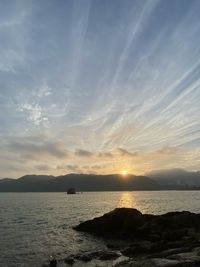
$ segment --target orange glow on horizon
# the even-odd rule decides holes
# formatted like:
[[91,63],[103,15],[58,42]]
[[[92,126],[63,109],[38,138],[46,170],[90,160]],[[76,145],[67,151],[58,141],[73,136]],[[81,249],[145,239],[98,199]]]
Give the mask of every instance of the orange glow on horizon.
[[123,170],[122,173],[123,176],[125,176],[129,173],[125,170]]

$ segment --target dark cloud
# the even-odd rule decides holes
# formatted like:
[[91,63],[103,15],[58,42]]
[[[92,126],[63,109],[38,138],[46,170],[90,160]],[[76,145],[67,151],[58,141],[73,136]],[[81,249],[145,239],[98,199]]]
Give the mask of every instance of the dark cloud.
[[134,157],[138,156],[138,152],[131,152],[127,150],[122,148],[119,148],[117,149],[122,156],[125,156]]
[[66,167],[69,171],[78,172],[80,171],[79,166],[75,164],[70,164],[66,165]]
[[58,158],[64,158],[68,156],[68,154],[66,150],[64,149],[63,144],[62,144],[58,142],[50,142],[44,141],[39,143],[29,142],[28,142],[25,140],[24,142],[20,141],[12,141],[8,146],[11,151],[14,151],[19,153],[23,157],[25,156],[23,155],[28,155],[29,158],[32,159],[39,157],[42,155],[49,155]]
[[99,154],[98,152],[98,157],[113,157],[113,154],[110,152],[100,152]]
[[89,168],[96,170],[101,170],[105,168],[107,166],[103,165],[93,165]]
[[49,165],[45,164],[38,164],[40,165],[36,165],[35,168],[40,171],[47,171],[51,170],[51,167]]
[[70,164],[66,164],[68,165],[64,164],[58,165],[56,166],[56,170],[68,173],[72,172],[76,173],[80,173],[81,171],[80,166],[76,164],[72,164],[74,163]]
[[84,157],[89,157],[93,156],[93,153],[89,151],[80,149],[77,149],[74,154],[77,156]]

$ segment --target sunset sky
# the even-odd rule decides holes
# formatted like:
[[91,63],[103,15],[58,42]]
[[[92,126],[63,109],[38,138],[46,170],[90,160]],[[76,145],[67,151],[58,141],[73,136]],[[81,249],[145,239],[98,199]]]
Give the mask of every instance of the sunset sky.
[[129,173],[140,174],[157,169],[180,168],[200,170],[200,1],[186,0],[144,0],[78,0],[72,1],[58,0],[6,0],[0,2],[0,177],[18,177],[27,173],[60,175],[73,172],[82,173]]

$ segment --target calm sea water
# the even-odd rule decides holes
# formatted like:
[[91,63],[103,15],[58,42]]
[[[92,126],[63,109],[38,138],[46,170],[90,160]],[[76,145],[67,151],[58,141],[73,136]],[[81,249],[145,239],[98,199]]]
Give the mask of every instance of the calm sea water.
[[169,211],[182,210],[187,210],[195,212],[200,212],[200,191],[168,191],[146,192],[95,192],[72,195],[68,195],[64,193],[0,193],[0,267],[37,267],[48,261],[50,255],[60,258],[66,257],[68,254],[95,249],[103,248],[105,244],[100,240],[94,238],[89,235],[77,232],[72,229],[72,226],[76,225],[80,222],[103,214],[117,207],[131,207],[136,208],[145,213],[161,214]]

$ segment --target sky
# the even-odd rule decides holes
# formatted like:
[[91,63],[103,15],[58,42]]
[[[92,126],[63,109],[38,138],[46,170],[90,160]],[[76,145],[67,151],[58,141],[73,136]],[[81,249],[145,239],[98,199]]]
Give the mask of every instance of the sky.
[[190,170],[200,170],[200,16],[200,0],[186,0],[90,0],[58,0],[1,0],[0,5],[0,177],[18,177],[29,173],[60,175],[73,172],[80,173],[98,173],[105,174],[126,172],[136,174],[141,174],[158,169],[183,168]]

